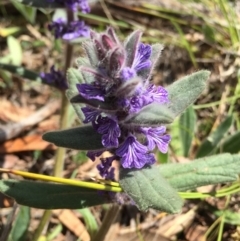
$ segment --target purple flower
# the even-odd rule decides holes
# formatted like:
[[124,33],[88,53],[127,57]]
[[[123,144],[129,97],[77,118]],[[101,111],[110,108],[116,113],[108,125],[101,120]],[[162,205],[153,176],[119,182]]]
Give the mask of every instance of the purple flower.
[[84,114],[85,118],[86,119],[82,122],[84,123],[88,123],[96,120],[97,118],[100,114],[101,113],[97,110],[87,107],[85,107],[81,108],[81,109]]
[[89,33],[90,33],[89,27],[85,25],[84,21],[73,21],[69,23],[68,23],[64,20],[62,18],[58,18],[58,19],[52,22],[48,27],[50,31],[52,31],[56,39],[57,38],[61,38],[65,40],[72,40],[81,37],[89,37]]
[[89,157],[93,162],[97,156],[98,157],[102,155],[103,151],[88,151],[87,153],[87,157]]
[[53,2],[65,5],[65,6],[73,11],[77,11],[79,8],[84,13],[88,13],[90,12],[90,8],[87,0],[48,0],[49,2]]
[[117,158],[114,156],[110,157],[104,158],[99,159],[101,160],[101,164],[97,165],[97,169],[99,170],[99,174],[104,178],[108,180],[113,180],[111,181],[115,180],[114,175],[114,168],[110,167],[112,166],[112,162]]
[[89,99],[96,99],[102,101],[104,101],[105,94],[105,90],[100,86],[88,84],[77,84],[77,88],[79,92],[84,98]]
[[117,121],[114,119],[107,117],[99,117],[97,121],[98,123],[97,132],[100,134],[102,134],[102,142],[103,146],[108,147],[118,147],[119,144],[118,139],[120,135],[121,132]]
[[141,131],[145,134],[147,141],[147,145],[149,150],[152,150],[157,146],[159,150],[163,153],[165,153],[167,152],[169,143],[171,139],[170,135],[164,135],[165,131],[166,133],[166,127],[164,126],[160,126],[162,127],[152,128],[143,128],[142,126]]
[[135,136],[129,135],[131,136],[127,137],[123,144],[116,150],[116,154],[121,157],[121,163],[124,168],[137,168],[139,169],[146,165],[151,165],[155,163],[155,159],[153,155],[148,153],[148,148],[144,145],[137,141]]
[[152,51],[151,47],[150,45],[146,45],[142,43],[140,43],[138,47],[138,50],[136,56],[134,60],[133,67],[136,71],[139,71],[146,68],[150,68],[151,66],[151,62],[149,58],[150,58]]
[[[86,59],[79,64],[79,70],[84,79],[76,85],[76,89],[80,98],[74,98],[82,104],[87,104],[82,109],[85,116],[84,124],[91,122],[93,127],[98,133],[102,135],[102,143],[105,149],[111,152],[116,160],[120,161],[123,168],[142,168],[147,165],[152,165],[155,161],[154,155],[151,153],[156,146],[162,152],[166,154],[170,140],[170,136],[165,133],[167,128],[163,126],[157,127],[149,125],[144,126],[140,123],[133,122],[134,124],[128,122],[131,116],[138,114],[143,108],[153,103],[157,103],[163,105],[169,102],[167,90],[161,86],[157,86],[150,82],[152,69],[157,60],[154,58],[156,50],[152,51],[152,46],[140,42],[141,33],[138,31],[134,32],[123,44],[118,39],[113,29],[109,28],[103,33],[99,34],[95,32],[91,31],[90,35],[91,39],[82,44],[86,54]],[[101,159],[101,163],[98,167],[101,175],[107,177],[112,162],[108,159]],[[96,156],[93,152],[92,159],[94,160]],[[82,98],[89,100],[84,102]]]
[[50,69],[50,73],[43,73],[45,72],[40,73],[40,76],[42,80],[42,82],[55,87],[59,89],[64,90],[68,88],[66,78],[63,72],[55,70],[54,64]]

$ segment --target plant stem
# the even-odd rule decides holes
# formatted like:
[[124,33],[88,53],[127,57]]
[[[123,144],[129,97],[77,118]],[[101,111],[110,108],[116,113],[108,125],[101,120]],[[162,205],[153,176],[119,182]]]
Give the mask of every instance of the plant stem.
[[113,204],[107,212],[104,218],[100,228],[99,230],[94,237],[92,241],[103,241],[111,226],[114,222],[119,214],[120,209],[119,205],[117,205]]
[[[64,91],[62,91],[61,94],[61,102],[60,123],[60,129],[64,129],[68,127],[68,122],[69,102],[66,96]],[[64,160],[66,151],[66,149],[62,148],[58,148],[55,155],[55,163],[53,173],[54,176],[61,176],[64,164]],[[51,216],[51,210],[46,210],[44,213],[42,218],[38,227],[35,231],[33,241],[37,241],[39,238],[46,224]],[[73,45],[72,45],[68,43],[66,44],[65,59],[64,71],[65,75],[66,75],[68,68],[71,66],[73,53]],[[68,22],[69,22],[73,21],[74,17],[73,12],[69,10],[67,10],[67,14]]]
[[37,229],[35,230],[34,235],[32,239],[33,241],[37,241],[39,238],[46,224],[50,218],[51,216],[51,210],[46,210],[43,215]]

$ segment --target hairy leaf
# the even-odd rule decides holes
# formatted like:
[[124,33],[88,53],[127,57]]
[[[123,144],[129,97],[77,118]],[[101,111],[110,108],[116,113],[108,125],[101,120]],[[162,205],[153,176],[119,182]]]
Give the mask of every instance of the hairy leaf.
[[168,106],[157,104],[158,103],[153,103],[145,107],[140,111],[136,114],[130,116],[126,121],[127,124],[130,124],[140,126],[156,126],[168,124],[172,123],[174,119],[174,114],[166,107]]
[[137,206],[141,211],[145,211],[152,208],[170,213],[177,213],[181,210],[183,203],[182,199],[179,196],[176,191],[160,173],[157,166],[153,166],[149,167],[146,167],[142,169],[120,169],[120,178],[119,182],[126,193],[133,199]]
[[95,150],[102,149],[104,148],[101,141],[101,135],[96,132],[93,128],[92,126],[86,125],[81,127],[77,127],[69,129],[57,131],[51,131],[44,134],[42,138],[46,141],[50,142],[58,146],[66,148],[81,150]]
[[15,198],[16,202],[22,205],[38,208],[45,209],[61,209],[65,208],[70,209],[78,209],[102,204],[110,202],[103,195],[99,195],[97,191],[92,189],[85,188],[66,185],[57,184],[49,183],[36,182],[24,180],[2,180],[0,183],[0,191],[10,197]]
[[169,94],[169,99],[170,99],[169,103],[168,108],[174,113],[175,117],[182,113],[188,107],[195,102],[195,101],[200,95],[202,93],[206,86],[206,82],[210,74],[210,72],[205,70],[202,70],[197,72],[190,75],[184,77],[177,81],[176,81],[171,85],[166,88]]
[[216,155],[195,160],[185,164],[167,164],[158,166],[161,175],[178,191],[183,191],[192,190],[198,187],[213,184],[223,183],[230,182],[237,180],[238,176],[240,172],[240,155],[231,155],[227,153],[226,154]]
[[135,58],[136,54],[139,44],[140,39],[142,34],[141,31],[137,30],[138,31],[135,31],[129,36],[124,45],[125,45],[125,50],[127,54],[127,61],[126,65],[129,67],[132,67],[133,62]]

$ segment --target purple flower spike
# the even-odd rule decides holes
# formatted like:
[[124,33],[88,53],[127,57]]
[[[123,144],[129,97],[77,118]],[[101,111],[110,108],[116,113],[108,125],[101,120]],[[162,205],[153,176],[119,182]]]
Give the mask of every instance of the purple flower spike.
[[[112,154],[121,164],[123,168],[142,168],[146,165],[151,165],[155,163],[155,158],[152,152],[156,146],[162,152],[166,154],[170,140],[170,135],[165,134],[166,127],[162,126],[156,127],[156,121],[151,119],[155,111],[152,106],[163,105],[169,102],[167,90],[160,86],[155,86],[151,81],[151,75],[152,63],[156,62],[160,54],[156,54],[156,47],[152,52],[152,46],[140,42],[141,35],[141,31],[136,31],[129,36],[123,43],[120,41],[112,28],[108,28],[104,33],[90,32],[90,39],[83,43],[84,49],[86,53],[86,59],[80,62],[78,66],[82,76],[81,83],[77,84],[76,89],[79,93],[79,97],[86,99],[86,107],[81,108],[85,117],[84,123],[91,123],[94,130],[101,135],[103,147]],[[110,167],[109,160],[102,160],[98,168],[101,175],[108,179],[111,172]],[[96,154],[91,152],[92,159],[95,159]]]
[[50,31],[52,31],[56,39],[57,38],[61,38],[65,40],[72,40],[81,37],[89,37],[89,32],[90,34],[89,27],[85,25],[84,21],[73,21],[68,24],[66,21],[61,18],[59,18],[51,23],[48,27]]
[[43,73],[45,72],[40,73],[40,76],[42,80],[42,82],[55,87],[62,90],[66,90],[68,88],[66,78],[63,73],[63,72],[56,70],[55,71],[55,66],[53,65],[50,70],[50,73]]

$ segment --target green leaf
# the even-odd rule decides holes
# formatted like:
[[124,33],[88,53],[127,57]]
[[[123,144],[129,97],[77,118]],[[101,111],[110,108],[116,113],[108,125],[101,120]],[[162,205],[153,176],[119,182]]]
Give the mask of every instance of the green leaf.
[[27,233],[30,222],[30,208],[25,206],[21,206],[16,219],[14,223],[8,239],[10,241],[26,241],[27,239]]
[[73,91],[77,92],[77,89],[76,84],[83,83],[84,81],[83,82],[83,77],[81,73],[78,69],[74,68],[69,68],[67,71],[67,78],[69,86],[69,89]]
[[0,63],[0,69],[6,70],[10,72],[11,73],[15,74],[24,78],[25,78],[36,81],[40,81],[42,79],[40,78],[38,73],[24,68],[25,67],[10,65],[11,64],[6,64]]
[[57,131],[53,131],[45,133],[42,138],[46,141],[50,142],[56,145],[61,147],[79,150],[95,150],[102,149],[104,148],[101,141],[101,135],[96,132],[93,128],[92,126],[86,125],[85,126],[77,127],[69,129]]
[[226,153],[224,154],[216,155],[208,157],[200,158],[185,164],[176,164],[176,163],[161,165],[158,168],[160,172],[169,183],[178,191],[183,191],[192,190],[198,187],[213,184],[225,183],[230,182],[237,180],[238,176],[240,172],[240,155],[233,155]]
[[0,191],[10,197],[15,198],[16,202],[22,205],[43,209],[78,209],[92,206],[99,205],[110,202],[102,195],[99,195],[97,191],[92,189],[85,188],[66,185],[56,184],[50,183],[36,182],[24,180],[21,181],[17,180],[2,180],[0,183]]
[[152,208],[170,213],[179,213],[182,207],[183,202],[175,190],[160,174],[157,166],[152,166],[150,167],[146,167],[142,169],[120,169],[120,185],[128,195],[132,198],[136,205],[141,211],[145,211]]
[[16,0],[14,1],[25,5],[31,6],[37,8],[63,8],[64,6],[63,4],[57,3],[57,1],[41,0]]
[[179,121],[180,129],[179,128],[181,140],[182,145],[183,153],[185,157],[189,157],[188,156],[191,146],[192,140],[194,136],[194,132],[196,124],[196,115],[194,110],[192,106],[190,106],[180,117]]
[[17,65],[21,65],[22,61],[22,48],[18,40],[12,36],[9,36],[7,39],[7,44],[10,52],[11,58],[11,60],[12,64]]
[[233,119],[233,116],[228,116],[217,128],[217,129],[208,136],[203,142],[201,146],[200,146],[196,156],[197,158],[206,156],[213,153],[216,150],[217,146],[229,129],[231,127]]
[[238,153],[240,150],[240,131],[237,131],[236,133],[232,135],[225,139],[218,149],[217,152],[228,152],[234,154],[234,153]]
[[206,70],[202,70],[197,72],[190,75],[184,77],[177,81],[176,81],[171,85],[166,88],[169,94],[169,99],[170,99],[168,107],[174,114],[175,117],[182,113],[185,110],[192,104],[193,104],[203,91],[205,89],[207,80],[210,74],[210,72]]
[[132,33],[131,34],[127,39],[124,45],[125,46],[125,50],[127,54],[126,66],[132,66],[133,62],[135,58],[136,54],[139,44],[140,39],[142,35],[142,32],[138,30],[137,30]]
[[148,125],[155,126],[164,125],[172,123],[174,119],[174,114],[166,107],[168,106],[157,104],[158,103],[153,103],[149,105],[148,105],[136,114],[129,116],[125,122],[127,124],[129,124],[141,126],[150,126]]
[[232,225],[238,225],[239,227],[240,223],[240,213],[229,211],[231,210],[215,210],[213,213],[218,217],[220,217],[224,215],[224,222]]
[[86,224],[87,229],[89,233],[91,236],[92,238],[97,232],[98,228],[98,224],[95,217],[92,213],[89,208],[85,208],[85,209],[78,210],[82,216],[85,224]]
[[27,20],[32,24],[36,23],[35,22],[36,14],[37,9],[35,8],[34,8],[27,6],[24,5],[15,0],[11,0],[12,3],[15,7],[26,19]]

